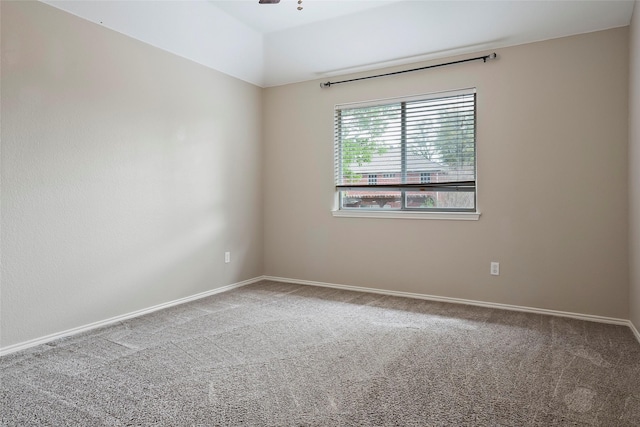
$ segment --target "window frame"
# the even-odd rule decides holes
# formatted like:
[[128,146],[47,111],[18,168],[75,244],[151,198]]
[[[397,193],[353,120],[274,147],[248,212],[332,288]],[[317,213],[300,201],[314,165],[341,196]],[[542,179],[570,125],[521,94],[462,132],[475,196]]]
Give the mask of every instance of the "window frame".
[[[478,174],[477,165],[478,161],[477,142],[477,113],[478,105],[476,88],[467,88],[459,90],[436,92],[427,94],[336,105],[335,110],[334,150],[335,196],[336,201],[333,211],[333,216],[346,217],[412,218],[454,219],[477,220],[481,214],[478,208]],[[412,184],[407,182],[407,151],[408,139],[406,132],[408,126],[406,120],[406,103],[451,98],[462,95],[473,95],[473,181],[433,183],[433,171],[427,171],[429,179],[423,179],[425,172],[419,172],[419,184]],[[370,183],[371,173],[367,174],[369,185],[359,185],[339,184],[339,177],[342,172],[341,142],[339,132],[342,125],[341,113],[343,109],[373,107],[398,104],[401,108],[401,134],[400,138],[401,156],[401,171],[393,174],[402,176],[402,183],[394,185],[387,185],[383,184],[372,186]],[[426,207],[407,207],[408,194],[415,188],[417,191],[450,192],[464,191],[473,193],[473,207],[468,208]],[[351,189],[365,189],[365,191],[391,191],[400,193],[400,207],[392,208],[368,208],[343,206],[344,197],[340,194]],[[376,174],[385,177],[392,175],[386,172],[380,172]]]

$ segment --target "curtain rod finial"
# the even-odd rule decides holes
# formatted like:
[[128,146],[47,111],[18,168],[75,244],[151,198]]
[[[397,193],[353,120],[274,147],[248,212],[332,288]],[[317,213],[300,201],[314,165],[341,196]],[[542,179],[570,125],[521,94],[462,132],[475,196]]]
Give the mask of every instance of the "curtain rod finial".
[[488,60],[489,60],[497,58],[497,54],[495,52],[490,54],[489,54],[482,57],[481,58],[485,64]]
[[320,87],[323,88],[327,88],[331,86],[331,82],[329,81],[325,83],[320,83]]

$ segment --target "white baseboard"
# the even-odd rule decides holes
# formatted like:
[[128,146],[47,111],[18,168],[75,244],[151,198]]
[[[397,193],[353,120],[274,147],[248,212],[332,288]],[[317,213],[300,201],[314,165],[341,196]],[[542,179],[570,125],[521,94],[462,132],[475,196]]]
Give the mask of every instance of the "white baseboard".
[[264,276],[263,279],[280,282],[333,288],[353,291],[373,293],[387,295],[451,303],[478,306],[482,307],[549,315],[610,324],[622,325],[630,327],[640,344],[640,335],[635,327],[630,320],[617,318],[561,311],[539,308],[487,302],[423,294],[363,287],[303,280],[269,276]]
[[0,349],[0,356],[6,355],[61,338],[98,328],[160,310],[206,297],[265,280],[305,285],[325,287],[354,291],[443,302],[469,305],[513,311],[517,311],[556,316],[596,322],[628,326],[640,344],[640,334],[634,324],[630,320],[546,309],[480,301],[423,294],[363,287],[270,276],[260,276],[251,279],[207,291],[118,316],[27,341],[9,346]]
[[16,344],[5,347],[0,349],[0,356],[2,356],[65,337],[105,326],[167,308],[199,299],[244,286],[263,280],[263,275],[255,278],[221,287],[193,295],[132,312],[67,330]]
[[633,323],[630,320],[629,322],[629,326],[631,330],[635,336],[639,343],[640,343],[640,333]]

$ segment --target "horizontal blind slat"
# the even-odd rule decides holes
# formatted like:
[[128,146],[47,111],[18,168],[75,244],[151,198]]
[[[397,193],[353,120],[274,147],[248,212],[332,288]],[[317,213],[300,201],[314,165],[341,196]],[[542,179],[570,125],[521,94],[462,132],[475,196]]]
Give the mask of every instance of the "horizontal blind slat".
[[460,177],[472,178],[475,187],[475,90],[466,93],[450,96],[429,97],[425,99],[375,105],[336,107],[334,124],[335,140],[334,152],[335,180],[338,187],[366,182],[366,188],[381,188],[389,183],[390,178],[408,181],[418,179],[420,172],[433,174],[438,185],[460,181]]

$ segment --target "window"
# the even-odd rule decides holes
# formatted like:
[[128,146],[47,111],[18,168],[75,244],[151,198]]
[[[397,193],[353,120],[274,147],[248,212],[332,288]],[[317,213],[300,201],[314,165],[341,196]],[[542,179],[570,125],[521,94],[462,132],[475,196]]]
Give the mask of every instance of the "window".
[[364,103],[339,105],[335,109],[335,178],[340,210],[380,210],[443,212],[476,212],[476,99],[475,88],[459,91]]

